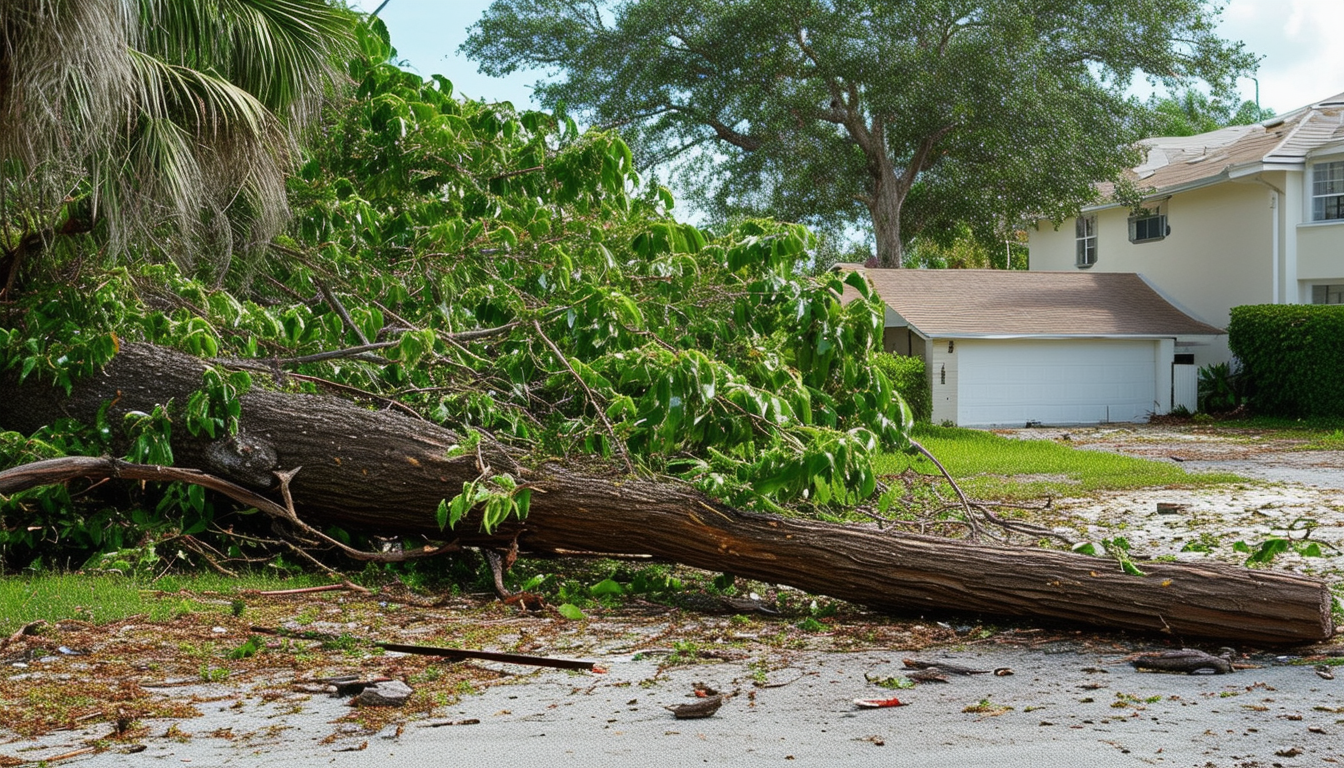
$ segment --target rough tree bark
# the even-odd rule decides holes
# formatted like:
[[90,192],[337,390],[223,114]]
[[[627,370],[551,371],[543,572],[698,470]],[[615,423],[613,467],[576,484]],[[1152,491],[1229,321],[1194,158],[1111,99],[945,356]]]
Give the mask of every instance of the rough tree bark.
[[[259,382],[243,399],[242,432],[275,448],[275,470],[300,469],[289,484],[298,515],[311,526],[331,524],[370,532],[458,539],[463,545],[504,546],[516,539],[522,551],[641,554],[795,587],[883,609],[972,611],[1001,616],[1038,617],[1107,627],[1272,644],[1319,641],[1333,634],[1330,593],[1323,581],[1293,574],[1209,564],[1143,563],[1147,577],[1130,576],[1109,560],[1046,550],[986,545],[743,512],[726,507],[679,483],[582,473],[554,464],[528,469],[497,445],[450,459],[445,454],[459,442],[456,433],[392,410],[375,410],[333,397],[281,393],[262,388]],[[101,374],[79,385],[69,398],[36,382],[17,387],[12,378],[0,378],[0,428],[30,432],[64,414],[90,421],[103,401],[114,401],[112,419],[129,410],[149,411],[170,399],[180,404],[201,384],[202,360],[155,346],[128,344]],[[438,504],[480,474],[482,463],[513,473],[534,489],[530,515],[485,535],[470,517],[449,533],[440,532],[434,518]],[[206,443],[175,429],[173,443],[177,464],[227,476],[231,469],[211,457]]]

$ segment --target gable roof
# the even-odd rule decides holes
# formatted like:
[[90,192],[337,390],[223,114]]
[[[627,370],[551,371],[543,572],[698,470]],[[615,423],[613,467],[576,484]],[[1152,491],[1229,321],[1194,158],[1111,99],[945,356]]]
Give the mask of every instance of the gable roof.
[[[1141,186],[1154,188],[1158,192],[1168,192],[1220,180],[1240,168],[1266,166],[1299,166],[1315,150],[1335,144],[1344,145],[1344,92],[1317,103],[1253,125],[1231,126],[1207,133],[1184,137],[1154,137],[1139,142],[1147,152],[1145,161],[1131,170],[1128,176]],[[1100,190],[1108,197],[1112,191],[1112,185],[1106,184]]]
[[999,338],[1029,336],[1084,337],[1125,336],[1156,337],[1223,334],[1221,329],[1192,318],[1162,297],[1139,274],[1127,273],[969,270],[861,269],[880,298],[920,334],[932,338]]

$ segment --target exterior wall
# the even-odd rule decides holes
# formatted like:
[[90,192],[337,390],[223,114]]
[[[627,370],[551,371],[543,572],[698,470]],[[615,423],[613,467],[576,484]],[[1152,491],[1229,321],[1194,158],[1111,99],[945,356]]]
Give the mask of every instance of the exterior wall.
[[[1171,233],[1163,240],[1136,244],[1128,241],[1129,209],[1117,207],[1096,211],[1098,227],[1097,262],[1087,269],[1106,272],[1133,272],[1141,274],[1171,302],[1198,319],[1226,328],[1232,306],[1273,302],[1273,236],[1276,199],[1269,187],[1254,181],[1219,184],[1178,194],[1156,204],[1167,217]],[[1074,221],[1070,218],[1056,230],[1046,221],[1030,234],[1030,270],[1076,271]],[[1199,343],[1181,350],[1194,353],[1199,366],[1229,359],[1224,336],[1209,344]]]
[[931,383],[932,405],[931,422],[936,425],[946,422],[957,423],[958,417],[958,384],[957,361],[954,343],[949,353],[949,340],[934,338],[927,343],[928,355],[924,358]]
[[1344,283],[1344,221],[1303,223],[1297,226],[1298,265],[1297,277],[1305,286],[1303,302],[1310,302],[1310,286],[1315,283]]

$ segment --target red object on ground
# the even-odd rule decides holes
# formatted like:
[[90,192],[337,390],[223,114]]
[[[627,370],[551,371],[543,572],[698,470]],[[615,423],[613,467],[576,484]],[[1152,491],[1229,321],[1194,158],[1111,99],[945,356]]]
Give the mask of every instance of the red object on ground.
[[857,706],[865,708],[882,708],[903,706],[906,705],[897,698],[893,697],[888,699],[855,699],[854,702]]

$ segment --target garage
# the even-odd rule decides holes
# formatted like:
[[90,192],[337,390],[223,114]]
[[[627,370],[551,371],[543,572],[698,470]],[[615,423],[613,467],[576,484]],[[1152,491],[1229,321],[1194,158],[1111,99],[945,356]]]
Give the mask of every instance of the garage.
[[1160,344],[1152,340],[965,340],[956,345],[958,375],[958,425],[970,427],[983,427],[1032,423],[1064,425],[1144,421],[1161,407],[1156,366]]
[[1189,359],[1192,348],[1211,344],[1223,331],[1194,317],[1168,301],[1139,274],[1127,273],[958,270],[865,269],[858,265],[843,266],[863,271],[876,295],[887,305],[883,344],[888,352],[922,357],[929,381],[933,423],[973,427],[1091,424],[1146,421],[1152,415],[1169,413],[1173,400],[1173,366]]

